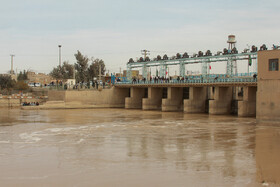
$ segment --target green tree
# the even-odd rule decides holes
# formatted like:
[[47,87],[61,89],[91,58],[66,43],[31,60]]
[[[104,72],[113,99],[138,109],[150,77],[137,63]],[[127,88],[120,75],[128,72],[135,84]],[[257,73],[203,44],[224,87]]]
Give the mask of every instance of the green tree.
[[23,73],[21,70],[17,78],[18,81],[24,81],[28,80],[27,75],[27,73],[24,69]]
[[57,80],[61,80],[72,79],[74,75],[74,69],[73,65],[72,65],[67,62],[63,62],[63,65],[62,66],[58,66],[54,68],[53,69],[50,73],[51,76]]
[[64,80],[69,79],[73,79],[74,77],[74,66],[68,63],[69,62],[64,62],[61,69],[62,73],[62,79]]
[[59,66],[55,67],[53,69],[49,74],[58,81],[59,79],[60,81],[63,77],[62,72],[62,68]]
[[29,89],[29,87],[27,83],[26,83],[22,80],[18,81],[17,81],[14,86],[14,89],[19,90],[25,90]]
[[88,69],[88,79],[92,81],[93,81],[94,77],[98,77],[99,75],[99,66],[101,66],[101,75],[104,75],[106,70],[105,67],[104,61],[101,59],[94,59],[92,58],[91,60],[92,62]]
[[77,55],[76,53],[75,55],[77,62],[74,66],[77,72],[76,76],[76,80],[79,82],[85,82],[88,78],[88,63],[89,59],[85,56],[82,55],[80,51],[77,51]]
[[0,89],[3,90],[9,90],[13,88],[16,82],[15,79],[14,81],[10,75],[0,75]]

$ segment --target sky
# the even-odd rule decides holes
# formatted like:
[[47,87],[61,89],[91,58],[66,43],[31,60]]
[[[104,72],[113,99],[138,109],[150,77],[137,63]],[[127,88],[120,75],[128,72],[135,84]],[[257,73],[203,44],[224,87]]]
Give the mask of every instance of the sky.
[[[187,52],[191,54],[210,49],[214,54],[227,46],[227,37],[231,34],[236,35],[237,49],[241,51],[249,46],[255,45],[259,47],[265,43],[270,49],[273,44],[280,45],[280,21],[280,0],[199,0],[194,1],[186,0],[78,0],[13,0],[6,1],[1,0],[0,13],[0,73],[4,73],[10,70],[11,64],[11,54],[14,54],[14,69],[18,71],[29,70],[48,73],[59,64],[59,49],[57,45],[61,45],[62,61],[68,61],[71,65],[76,62],[74,55],[78,50],[87,57],[103,59],[107,70],[112,73],[125,69],[129,58],[141,58],[141,50],[145,49],[150,50],[150,58],[166,54],[170,57],[178,52],[182,53]],[[225,63],[212,64],[212,71],[217,72],[225,70]],[[239,72],[243,72],[247,70],[246,66],[238,64]],[[191,67],[185,69],[199,69],[199,67]],[[179,70],[173,68],[172,73]]]

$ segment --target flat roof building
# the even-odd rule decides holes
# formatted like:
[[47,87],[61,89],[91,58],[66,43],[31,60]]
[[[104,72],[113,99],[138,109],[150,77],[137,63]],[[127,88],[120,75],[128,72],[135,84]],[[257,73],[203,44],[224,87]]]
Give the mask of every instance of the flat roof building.
[[280,58],[280,50],[269,50],[265,51],[258,51],[258,76],[257,99],[256,116],[258,120],[269,120],[280,121],[280,72],[279,68]]

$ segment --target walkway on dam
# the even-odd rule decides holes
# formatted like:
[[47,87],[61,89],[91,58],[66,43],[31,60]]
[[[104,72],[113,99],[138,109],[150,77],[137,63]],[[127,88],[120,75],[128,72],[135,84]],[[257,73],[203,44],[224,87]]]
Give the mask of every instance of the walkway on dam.
[[152,81],[137,80],[125,82],[116,82],[115,85],[117,87],[190,87],[209,86],[257,86],[257,78],[251,77],[241,77],[221,78],[216,78],[218,79],[213,78],[209,79],[210,78],[203,78],[202,76],[198,76],[200,77],[194,79],[174,80],[164,79],[166,80],[150,80]]

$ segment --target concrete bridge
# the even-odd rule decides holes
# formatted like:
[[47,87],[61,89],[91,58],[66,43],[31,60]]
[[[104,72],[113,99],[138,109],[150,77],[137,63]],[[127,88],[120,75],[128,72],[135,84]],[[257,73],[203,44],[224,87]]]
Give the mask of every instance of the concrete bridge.
[[228,114],[235,113],[239,116],[256,116],[256,101],[257,79],[252,77],[236,77],[234,78],[212,79],[202,79],[178,81],[174,79],[172,82],[166,81],[156,81],[124,82],[116,83],[115,88],[128,88],[130,92],[129,97],[125,97],[125,109],[131,109],[156,110],[169,111],[183,111],[186,113],[204,113],[208,112],[210,114]]

